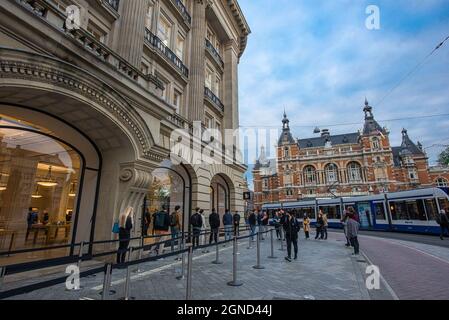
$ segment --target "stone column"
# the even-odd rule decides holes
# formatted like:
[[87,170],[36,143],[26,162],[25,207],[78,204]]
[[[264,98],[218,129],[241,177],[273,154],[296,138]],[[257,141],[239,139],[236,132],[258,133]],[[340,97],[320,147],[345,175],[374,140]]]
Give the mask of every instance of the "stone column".
[[229,129],[237,129],[239,125],[238,108],[238,48],[236,43],[234,40],[230,40],[226,45],[224,51],[224,88],[223,103],[225,107],[224,112],[224,128]]
[[145,17],[147,6],[146,8],[147,0],[124,0],[121,15],[121,21],[117,49],[118,53],[132,65],[140,69],[141,59],[143,51],[144,39]]
[[189,80],[190,78],[189,90],[190,102],[188,106],[188,119],[191,121],[203,121],[204,107],[205,65],[205,48],[206,26],[205,14],[206,6],[206,0],[193,0],[193,9],[191,35],[191,58],[189,72]]

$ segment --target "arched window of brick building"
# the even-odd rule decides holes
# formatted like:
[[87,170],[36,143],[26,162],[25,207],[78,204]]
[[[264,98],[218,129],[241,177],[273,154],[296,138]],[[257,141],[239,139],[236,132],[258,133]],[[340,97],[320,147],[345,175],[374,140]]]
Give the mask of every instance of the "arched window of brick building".
[[305,183],[308,184],[312,184],[316,183],[316,169],[312,166],[306,166],[304,169],[304,175]]
[[358,182],[362,180],[362,173],[360,164],[356,162],[350,162],[347,167],[348,171],[348,175],[350,183],[351,182]]
[[449,185],[448,180],[444,179],[446,178],[441,178],[441,177],[436,180],[436,185],[439,187],[448,187]]
[[330,183],[334,183],[338,181],[338,168],[335,164],[331,163],[325,166],[326,182],[330,184]]

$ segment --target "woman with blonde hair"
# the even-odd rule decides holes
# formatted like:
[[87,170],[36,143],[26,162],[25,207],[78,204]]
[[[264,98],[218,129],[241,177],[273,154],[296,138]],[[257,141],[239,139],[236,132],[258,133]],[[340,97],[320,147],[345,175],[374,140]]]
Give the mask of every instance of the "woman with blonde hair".
[[119,246],[117,254],[117,264],[121,264],[125,263],[126,254],[130,242],[131,234],[131,230],[133,227],[134,220],[133,222],[134,209],[129,205],[124,211],[122,211],[119,217]]

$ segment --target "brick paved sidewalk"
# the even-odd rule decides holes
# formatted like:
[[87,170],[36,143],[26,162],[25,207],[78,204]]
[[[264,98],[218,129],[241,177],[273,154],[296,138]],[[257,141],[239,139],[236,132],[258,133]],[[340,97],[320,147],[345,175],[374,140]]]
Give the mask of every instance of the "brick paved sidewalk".
[[[289,263],[284,260],[287,251],[280,251],[280,241],[275,240],[275,254],[278,259],[267,259],[270,252],[270,242],[269,238],[261,242],[261,254],[263,270],[256,270],[251,267],[256,264],[256,251],[254,243],[252,249],[247,249],[249,240],[242,240],[239,245],[238,266],[238,277],[244,284],[240,287],[230,287],[226,283],[232,279],[232,246],[220,247],[220,259],[224,264],[216,265],[211,263],[215,257],[215,251],[207,254],[195,252],[193,264],[192,298],[200,300],[207,299],[239,299],[256,300],[289,299],[301,300],[308,299],[326,300],[343,299],[370,299],[364,284],[364,278],[355,258],[351,256],[351,251],[345,247],[338,235],[332,236],[328,241],[304,240],[301,233],[300,243],[299,260]],[[185,298],[185,280],[176,280],[176,276],[180,274],[180,263],[171,258],[141,265],[142,273],[132,273],[131,296],[140,299],[172,299],[181,300]],[[13,298],[15,299],[51,299],[61,300],[86,298],[99,300],[103,275],[99,274],[95,277],[81,280],[82,290],[75,292],[70,292],[65,289],[65,285],[58,285]],[[125,270],[113,270],[112,289],[116,291],[109,299],[117,299],[123,296]]]

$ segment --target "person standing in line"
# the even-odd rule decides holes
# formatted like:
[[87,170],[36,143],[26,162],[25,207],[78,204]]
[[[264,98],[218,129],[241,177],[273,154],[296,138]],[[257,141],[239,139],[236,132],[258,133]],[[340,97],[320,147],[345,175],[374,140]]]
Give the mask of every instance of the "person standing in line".
[[210,215],[209,216],[209,223],[211,230],[209,241],[209,244],[212,244],[213,239],[216,243],[218,243],[218,235],[220,224],[220,219],[219,214],[214,210],[216,209],[212,209],[212,211]]
[[143,231],[143,236],[147,236],[148,235],[148,231],[150,227],[151,221],[151,214],[149,209],[148,206],[145,210],[144,218]]
[[256,227],[257,221],[256,210],[253,210],[249,216],[248,218],[248,222],[250,227],[251,235],[251,241],[254,241],[254,236],[256,233]]
[[343,224],[343,229],[346,240],[346,244],[345,245],[346,247],[350,247],[351,246],[348,235],[347,230],[347,222],[349,218],[349,213],[346,209],[341,220],[342,226]]
[[328,221],[327,214],[325,213],[322,214],[323,221],[323,225],[321,235],[321,239],[327,240],[328,236],[328,231],[327,233],[328,225]]
[[193,233],[192,242],[193,247],[195,247],[199,246],[199,240],[201,232],[201,230],[203,226],[203,221],[202,217],[200,213],[200,208],[196,208],[194,213],[190,218],[190,225],[191,223]]
[[323,239],[322,229],[324,224],[322,211],[320,210],[318,214],[317,220],[316,223],[316,233],[315,240],[320,239],[318,238]]
[[308,217],[307,212],[304,216],[303,222],[303,226],[306,239],[309,239],[310,235],[309,236],[310,228],[310,219]]
[[32,207],[29,207],[29,209],[27,215],[27,229],[25,241],[27,241],[28,237],[33,225],[36,223],[37,219],[37,215],[35,211],[34,211]]
[[181,215],[180,208],[182,208],[178,205],[176,206],[175,207],[175,211],[171,213],[170,218],[170,227],[172,240],[171,243],[171,248],[173,252],[174,250],[174,245],[175,241],[180,241],[180,239],[177,239],[179,235],[179,233],[181,229],[181,222],[180,224],[182,213]]
[[131,235],[131,231],[133,227],[133,218],[134,212],[133,208],[129,206],[120,214],[119,219],[119,247],[117,253],[117,264],[120,265],[124,264],[126,259],[126,255],[130,241]]
[[244,216],[245,226],[248,226],[248,222],[249,212],[247,209],[244,213]]
[[284,220],[283,227],[285,232],[285,236],[287,243],[287,252],[288,256],[284,258],[289,262],[290,262],[292,261],[291,256],[292,246],[293,244],[294,250],[294,259],[297,260],[298,256],[298,234],[300,227],[298,220],[290,213],[292,212],[287,212],[286,218]]
[[264,212],[260,211],[257,214],[257,233],[259,237],[260,235],[260,233],[263,232],[263,227],[262,223],[263,213]]
[[234,232],[234,236],[238,236],[240,235],[240,231],[239,229],[241,217],[237,210],[233,217]]
[[357,221],[355,216],[353,212],[350,212],[349,217],[349,219],[347,223],[347,230],[349,239],[352,246],[354,247],[354,251],[353,255],[358,255],[359,253],[359,249],[358,234],[360,226],[360,223]]
[[280,217],[279,211],[276,211],[274,216],[273,219],[274,224],[276,232],[276,236],[279,241],[281,239],[281,235],[280,228],[281,228]]
[[[202,227],[200,233],[200,242],[202,245],[206,245],[207,243],[207,236],[206,231],[207,227],[205,214],[203,209],[202,208],[199,212],[200,215],[202,219]],[[204,253],[208,252],[207,248],[203,248],[202,252]]]
[[165,243],[166,239],[169,234],[170,224],[170,219],[169,215],[167,211],[167,207],[164,203],[161,210],[155,213],[153,217],[153,234],[157,236],[156,240],[157,244],[155,250],[158,255],[160,248],[162,242],[162,253],[165,249]]
[[437,222],[440,226],[440,239],[443,240],[444,240],[444,234],[447,229],[448,235],[449,237],[449,218],[445,210],[443,208],[439,213],[436,220]]
[[232,238],[233,221],[233,217],[229,210],[226,210],[225,213],[222,218],[225,231],[225,241],[233,239]]
[[261,240],[265,240],[264,236],[265,236],[264,232],[266,231],[268,227],[269,217],[267,212],[265,211],[263,211],[262,216],[262,227]]

